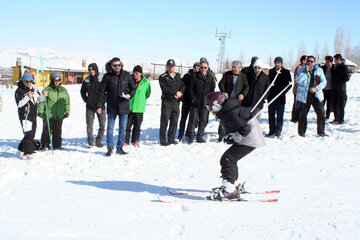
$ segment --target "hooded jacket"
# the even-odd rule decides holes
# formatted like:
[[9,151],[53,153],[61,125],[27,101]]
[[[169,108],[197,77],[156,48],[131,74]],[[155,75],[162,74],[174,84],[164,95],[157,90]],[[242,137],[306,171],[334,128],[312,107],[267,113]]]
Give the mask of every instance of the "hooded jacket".
[[[86,105],[87,108],[93,110],[91,111],[96,111],[97,107],[97,100],[100,87],[103,75],[99,75],[98,67],[96,63],[92,63],[88,66],[88,70],[91,66],[95,71],[95,76],[93,76],[89,75],[89,76],[85,78],[82,84],[80,92],[81,92],[81,96]],[[104,102],[101,108],[104,110],[105,108],[105,104]]]
[[261,147],[265,145],[265,142],[261,128],[257,119],[252,120],[248,125],[247,121],[251,119],[252,115],[249,108],[241,107],[241,102],[237,99],[229,99],[224,102],[222,109],[215,116],[220,119],[220,124],[223,129],[227,135],[232,135],[234,142],[234,144],[247,146],[252,147]]
[[[19,81],[17,85],[18,87],[16,91],[15,92],[15,99],[18,109],[19,120],[28,120],[34,122],[36,121],[37,113],[38,103],[43,102],[45,99],[44,95],[41,94],[37,89],[35,85],[33,85],[30,87],[26,87],[22,81]],[[35,97],[31,98],[30,98],[28,94],[29,91],[34,91],[38,96],[36,101]]]
[[[47,103],[48,115],[49,119],[60,120],[64,119],[65,115],[69,115],[70,113],[70,98],[68,92],[65,88],[60,85],[56,86],[55,85],[53,81],[51,81],[50,85],[45,88],[46,93],[47,92],[48,96],[46,97],[47,101]],[[44,116],[46,115],[46,113],[45,102],[43,102],[39,104],[38,108],[38,112]]]
[[97,108],[102,108],[105,101],[107,102],[107,114],[129,114],[129,100],[121,96],[124,94],[130,94],[130,97],[133,97],[135,93],[135,84],[131,77],[130,73],[122,69],[121,70],[119,75],[117,75],[110,69],[110,71],[104,75],[102,80],[98,94],[97,105],[96,103]]
[[[145,111],[146,105],[146,101],[150,96],[151,92],[150,81],[146,78],[144,74],[142,74],[142,78],[138,84],[136,88],[135,95],[129,101],[129,109],[131,113],[144,113]],[[136,84],[135,80],[133,78],[134,83]]]
[[[310,73],[305,71],[306,65],[303,65],[305,66],[299,69],[295,80],[298,84],[298,87],[296,97],[296,101],[303,102],[301,103],[306,103],[309,88],[310,82]],[[314,87],[318,89],[315,93],[315,96],[320,102],[323,101],[323,93],[322,89],[326,86],[326,79],[322,69],[315,65],[314,68]]]

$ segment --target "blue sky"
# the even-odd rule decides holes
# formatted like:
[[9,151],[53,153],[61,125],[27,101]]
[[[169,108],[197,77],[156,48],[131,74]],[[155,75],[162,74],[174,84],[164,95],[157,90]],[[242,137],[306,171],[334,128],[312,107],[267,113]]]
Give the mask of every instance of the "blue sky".
[[227,41],[226,50],[226,57],[233,59],[239,58],[241,54],[245,55],[247,62],[254,54],[265,60],[280,55],[286,57],[290,50],[296,58],[298,51],[298,46],[303,41],[306,45],[308,54],[312,54],[314,48],[317,43],[321,50],[325,42],[329,45],[330,53],[333,53],[333,45],[336,28],[343,24],[347,36],[350,32],[352,45],[360,43],[359,20],[360,1],[260,1],[201,1],[94,1],[32,1],[6,1],[1,4],[0,13],[1,30],[0,47],[21,48],[36,47],[43,46],[54,47],[70,51],[89,52],[112,56],[125,56],[140,61],[155,61],[173,56],[192,62],[204,56],[209,59],[211,65],[216,66],[216,58],[219,48],[219,41],[215,36],[215,29],[231,29],[232,35]]

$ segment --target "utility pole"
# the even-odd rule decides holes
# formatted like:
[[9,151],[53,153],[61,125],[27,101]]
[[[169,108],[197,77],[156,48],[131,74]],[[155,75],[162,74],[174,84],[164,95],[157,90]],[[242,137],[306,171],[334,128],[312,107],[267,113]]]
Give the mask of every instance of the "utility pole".
[[224,32],[220,32],[218,33],[216,28],[215,38],[219,38],[220,44],[220,48],[217,60],[218,64],[218,69],[217,69],[219,73],[222,73],[223,71],[223,65],[225,53],[225,50],[226,38],[230,38],[231,36],[231,29],[229,33],[226,33],[226,29]]

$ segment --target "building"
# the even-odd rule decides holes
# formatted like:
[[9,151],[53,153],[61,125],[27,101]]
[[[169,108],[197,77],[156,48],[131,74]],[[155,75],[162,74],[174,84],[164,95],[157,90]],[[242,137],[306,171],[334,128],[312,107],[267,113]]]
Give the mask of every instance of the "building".
[[[24,69],[27,69],[34,77],[35,82],[37,86],[43,86],[42,79],[43,78],[44,78],[45,86],[49,85],[50,81],[50,76],[52,72],[59,72],[62,76],[62,83],[65,84],[81,84],[85,78],[89,75],[87,69],[76,70],[76,69],[57,68],[53,67],[47,67],[43,72],[39,71],[37,76],[35,76],[37,71],[37,69],[31,67],[25,66],[24,65]],[[17,83],[21,77],[21,66],[15,66],[13,67],[12,68],[12,79],[13,85]]]

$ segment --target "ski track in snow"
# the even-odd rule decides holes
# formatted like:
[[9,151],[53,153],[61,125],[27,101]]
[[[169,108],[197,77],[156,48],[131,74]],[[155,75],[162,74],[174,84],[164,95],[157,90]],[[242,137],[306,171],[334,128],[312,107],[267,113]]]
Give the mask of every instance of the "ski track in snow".
[[[212,116],[206,129],[207,144],[183,144],[161,147],[158,143],[161,95],[157,81],[151,82],[153,95],[149,98],[142,128],[140,149],[128,147],[129,155],[105,157],[106,148],[87,149],[85,117],[85,105],[80,96],[80,86],[65,86],[71,95],[71,115],[63,122],[63,145],[66,150],[50,152],[38,152],[35,159],[29,161],[21,160],[15,156],[18,144],[22,137],[14,96],[15,89],[2,91],[3,107],[0,118],[0,239],[231,239],[360,239],[360,183],[359,178],[360,160],[360,75],[356,73],[348,83],[348,101],[346,107],[346,121],[343,126],[326,124],[326,131],[330,137],[322,138],[316,137],[316,117],[314,111],[310,109],[306,139],[297,136],[297,124],[290,122],[293,95],[288,93],[284,117],[283,136],[279,139],[266,139],[267,146],[256,150],[238,163],[240,181],[247,181],[247,187],[251,190],[262,190],[281,189],[278,203],[238,202],[226,203],[205,201],[201,198],[192,196],[169,196],[165,188],[187,189],[201,192],[221,184],[219,160],[222,154],[229,146],[216,141],[218,124]],[[265,134],[268,130],[267,111],[263,111],[261,125]],[[157,200],[157,196],[179,200],[172,204],[162,203]],[[43,122],[38,118],[36,139],[40,139]],[[97,133],[98,126],[96,119],[93,132]]]

